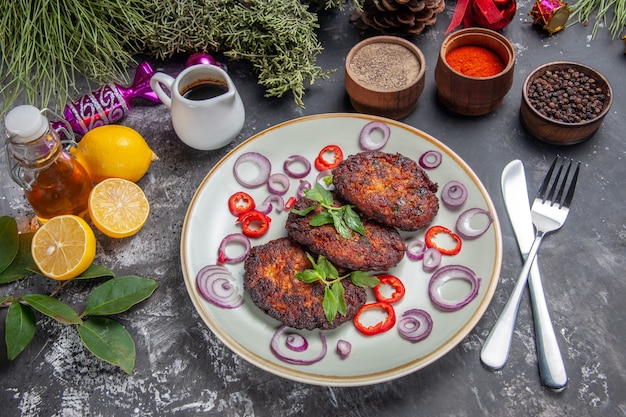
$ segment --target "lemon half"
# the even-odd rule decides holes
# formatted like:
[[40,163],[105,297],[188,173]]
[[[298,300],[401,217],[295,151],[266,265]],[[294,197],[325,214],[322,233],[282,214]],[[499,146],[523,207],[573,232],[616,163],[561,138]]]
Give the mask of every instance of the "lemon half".
[[148,200],[140,187],[132,181],[119,178],[109,178],[95,185],[89,197],[89,211],[92,222],[105,235],[116,238],[121,238],[134,235],[144,226],[148,218],[150,209]]
[[96,245],[95,235],[90,227],[82,218],[72,215],[63,215],[54,217],[41,226],[32,238],[31,253],[35,263],[43,275],[52,279],[62,281],[71,279],[83,273],[92,263],[95,257]]

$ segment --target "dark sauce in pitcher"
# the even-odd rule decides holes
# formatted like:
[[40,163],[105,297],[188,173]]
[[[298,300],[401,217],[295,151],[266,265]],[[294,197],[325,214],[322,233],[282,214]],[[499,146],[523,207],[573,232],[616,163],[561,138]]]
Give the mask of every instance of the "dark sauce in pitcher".
[[181,95],[188,100],[199,101],[210,99],[226,93],[228,89],[227,85],[216,80],[201,80],[188,86],[187,86]]

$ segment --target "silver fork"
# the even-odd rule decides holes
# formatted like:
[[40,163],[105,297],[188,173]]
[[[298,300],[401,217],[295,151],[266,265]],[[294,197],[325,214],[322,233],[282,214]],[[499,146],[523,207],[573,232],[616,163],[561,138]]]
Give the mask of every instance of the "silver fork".
[[[570,179],[570,174],[573,162],[557,157],[552,164],[534,200],[531,210],[531,217],[536,229],[536,235],[517,282],[526,280],[543,238],[546,234],[557,230],[562,227],[568,215],[580,168],[580,162],[577,163],[576,168]],[[482,348],[481,353],[481,361],[487,366],[493,369],[500,369],[505,365],[509,350],[509,342],[507,337],[499,337],[506,332],[506,326],[514,325],[501,314],[496,322]],[[563,176],[563,168],[568,165]],[[558,168],[555,175],[554,172],[558,163]]]

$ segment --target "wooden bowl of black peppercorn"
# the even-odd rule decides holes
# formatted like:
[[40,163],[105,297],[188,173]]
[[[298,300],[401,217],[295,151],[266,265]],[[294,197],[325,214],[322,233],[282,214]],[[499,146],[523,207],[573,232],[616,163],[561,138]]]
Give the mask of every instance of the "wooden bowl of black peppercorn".
[[548,143],[560,145],[570,145],[582,142],[590,138],[598,130],[609,110],[613,97],[611,86],[603,75],[588,66],[572,62],[551,62],[538,67],[527,77],[523,85],[523,92],[520,110],[520,120],[524,128],[535,138]]

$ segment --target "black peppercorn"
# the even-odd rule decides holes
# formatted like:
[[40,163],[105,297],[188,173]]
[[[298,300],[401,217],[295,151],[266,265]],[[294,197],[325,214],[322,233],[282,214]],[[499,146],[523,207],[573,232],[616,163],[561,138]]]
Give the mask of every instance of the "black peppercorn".
[[564,70],[548,70],[529,84],[527,93],[530,104],[541,114],[552,119],[566,123],[579,123],[593,119],[599,115],[603,110],[606,98],[601,87],[597,85],[596,80],[588,76],[583,72],[571,68]]

